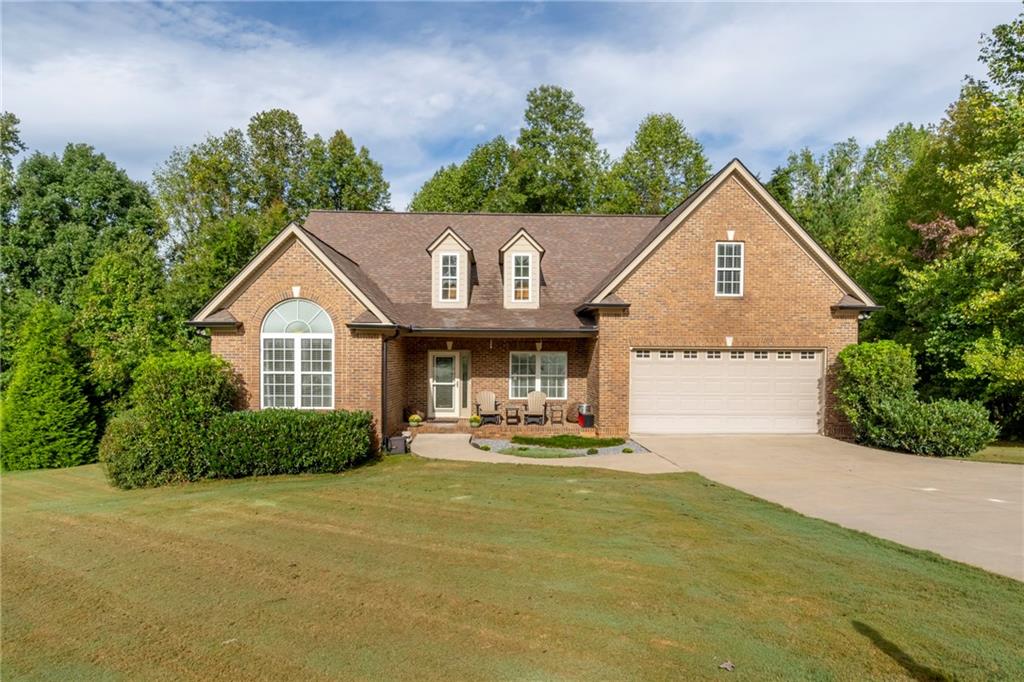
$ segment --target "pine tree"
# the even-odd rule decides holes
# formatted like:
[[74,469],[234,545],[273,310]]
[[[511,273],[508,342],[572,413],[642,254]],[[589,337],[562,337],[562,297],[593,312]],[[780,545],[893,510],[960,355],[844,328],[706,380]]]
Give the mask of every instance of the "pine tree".
[[96,461],[96,422],[77,367],[69,334],[70,318],[57,304],[44,301],[36,305],[21,330],[19,347],[15,355],[13,376],[3,400],[3,422],[0,426],[0,464],[6,470],[73,466]]

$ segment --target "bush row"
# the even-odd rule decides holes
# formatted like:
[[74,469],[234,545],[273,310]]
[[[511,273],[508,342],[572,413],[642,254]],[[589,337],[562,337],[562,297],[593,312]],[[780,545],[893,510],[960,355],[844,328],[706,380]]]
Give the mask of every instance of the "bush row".
[[981,403],[943,399],[925,403],[918,399],[914,387],[916,380],[916,367],[908,348],[891,341],[881,341],[850,346],[839,353],[839,359],[836,395],[839,409],[850,421],[858,443],[924,455],[967,457],[982,449],[996,437],[998,430],[990,423],[987,409]]
[[226,363],[208,354],[177,353],[149,359],[140,367],[131,394],[133,409],[110,421],[100,445],[100,458],[112,483],[123,488],[147,487],[182,481],[305,472],[339,472],[373,456],[372,416],[366,412],[274,410],[231,412],[238,391]]

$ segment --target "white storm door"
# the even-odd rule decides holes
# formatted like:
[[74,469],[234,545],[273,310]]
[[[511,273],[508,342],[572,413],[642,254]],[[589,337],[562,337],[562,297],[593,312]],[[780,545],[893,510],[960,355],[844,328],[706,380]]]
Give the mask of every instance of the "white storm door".
[[446,417],[457,418],[459,414],[460,398],[460,392],[458,353],[433,353],[430,357],[430,405],[432,417]]

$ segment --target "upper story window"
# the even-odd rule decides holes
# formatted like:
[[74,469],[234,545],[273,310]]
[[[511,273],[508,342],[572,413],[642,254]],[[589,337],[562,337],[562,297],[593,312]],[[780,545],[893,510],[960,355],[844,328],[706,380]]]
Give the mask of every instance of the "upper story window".
[[513,297],[515,301],[531,301],[532,258],[530,254],[514,254],[513,259]]
[[303,299],[289,299],[276,306],[265,316],[261,330],[261,407],[266,408],[333,408],[333,394],[334,372],[333,353],[334,335],[332,322],[327,312],[317,304]]
[[734,297],[743,296],[743,278],[744,244],[740,242],[716,242],[715,289],[716,296]]
[[453,302],[459,300],[459,255],[452,253],[441,254],[440,295],[440,300],[445,301]]

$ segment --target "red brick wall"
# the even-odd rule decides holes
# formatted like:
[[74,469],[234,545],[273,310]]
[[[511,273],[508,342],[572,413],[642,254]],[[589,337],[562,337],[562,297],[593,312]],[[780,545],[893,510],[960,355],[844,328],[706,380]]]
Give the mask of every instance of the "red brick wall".
[[[404,407],[428,414],[428,352],[434,350],[447,350],[447,341],[452,341],[452,351],[468,350],[471,354],[471,370],[472,382],[470,406],[479,391],[488,390],[493,391],[501,403],[509,401],[509,352],[514,351],[536,351],[536,338],[517,339],[505,338],[488,339],[470,338],[424,338],[406,337],[402,339],[405,353]],[[567,407],[589,398],[588,379],[591,339],[543,339],[542,351],[565,351],[567,355]]]
[[[733,176],[726,181],[671,234],[653,254],[618,287],[615,293],[632,305],[627,312],[602,311],[599,316],[597,426],[602,433],[624,433],[628,430],[629,352],[630,347],[669,347],[726,348],[725,336],[733,337],[733,348],[773,348],[818,349],[826,352],[829,371],[840,349],[857,341],[856,312],[834,314],[831,309],[844,293]],[[744,295],[740,298],[717,298],[714,293],[715,241],[727,241],[727,230],[735,230],[735,240],[744,242]],[[826,408],[825,431],[830,432],[838,418],[833,409]],[[830,386],[822,387],[826,396],[831,394]]]
[[345,324],[364,311],[364,307],[300,242],[293,242],[225,307],[243,324],[238,332],[211,331],[211,350],[231,363],[240,378],[243,388],[242,408],[260,409],[260,331],[263,318],[279,302],[293,297],[292,286],[301,286],[300,298],[311,300],[324,308],[331,317],[335,333],[335,365],[334,380],[335,408],[372,411],[379,425],[381,402],[381,339],[379,335],[355,334]]

